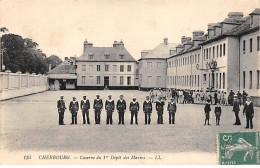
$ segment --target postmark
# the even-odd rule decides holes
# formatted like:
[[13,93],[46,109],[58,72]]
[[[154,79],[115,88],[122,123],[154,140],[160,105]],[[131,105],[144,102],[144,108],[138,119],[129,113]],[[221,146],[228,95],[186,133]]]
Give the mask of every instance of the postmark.
[[219,164],[222,165],[245,165],[256,164],[260,164],[260,160],[259,156],[260,152],[260,132],[258,131],[256,132],[244,132],[222,133],[218,133],[218,141],[217,139],[218,146],[218,150]]

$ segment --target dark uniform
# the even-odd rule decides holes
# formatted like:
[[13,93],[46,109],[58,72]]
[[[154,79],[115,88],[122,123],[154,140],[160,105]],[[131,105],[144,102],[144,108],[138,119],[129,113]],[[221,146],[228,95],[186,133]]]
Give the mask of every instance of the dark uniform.
[[119,100],[118,99],[117,104],[116,106],[119,114],[119,123],[117,124],[124,124],[124,115],[126,108],[126,104],[125,100]]
[[208,101],[205,106],[204,108],[205,116],[205,124],[203,125],[206,125],[206,121],[208,121],[208,125],[211,125],[209,124],[210,114],[211,108],[209,102],[210,101]]
[[159,124],[163,124],[163,115],[164,107],[165,103],[162,101],[157,101],[156,104],[156,109],[158,116],[157,123]]
[[105,104],[105,108],[107,112],[107,115],[106,124],[111,124],[112,126],[113,123],[112,116],[114,109],[115,103],[114,105],[114,100],[106,100]]
[[245,104],[246,100],[246,98],[248,95],[244,90],[242,95],[243,99],[243,106]]
[[64,125],[64,120],[63,122],[64,118],[64,113],[66,108],[65,105],[65,101],[62,99],[61,99],[57,101],[57,105],[59,116],[59,125]]
[[145,114],[145,124],[150,124],[151,120],[152,106],[152,102],[150,101],[144,101],[143,104],[143,110]]
[[169,114],[169,124],[175,124],[175,115],[177,108],[176,103],[174,102],[169,102],[168,105],[167,109]]
[[94,102],[93,107],[95,114],[95,124],[100,124],[100,119],[101,121],[100,117],[101,115],[101,111],[103,107],[103,104],[102,99],[95,99]]
[[130,124],[133,124],[133,117],[135,117],[135,124],[138,124],[138,118],[139,104],[138,102],[131,102],[129,108],[129,109],[131,113],[131,120]]
[[234,99],[234,97],[235,93],[231,90],[228,97],[228,103],[229,105],[233,105]]
[[238,90],[237,97],[239,101],[240,106],[242,103],[242,95]]
[[72,115],[72,123],[70,124],[77,124],[77,114],[79,107],[79,105],[77,101],[71,101],[70,104],[69,108]]
[[233,104],[233,110],[235,113],[235,117],[236,119],[235,124],[232,125],[241,125],[240,119],[239,116],[240,107],[239,106],[239,101],[240,100],[236,99]]
[[214,94],[214,98],[215,106],[218,102],[218,95],[216,90]]
[[246,101],[244,106],[243,113],[243,114],[246,113],[246,127],[244,128],[249,128],[249,124],[250,124],[250,128],[253,129],[253,125],[254,109],[253,104],[250,100],[250,102]]
[[87,119],[87,123],[90,124],[89,116],[89,112],[90,106],[89,100],[81,100],[81,104],[80,105],[82,112],[83,120],[83,124],[86,124],[86,121],[85,116]]
[[219,125],[220,118],[222,111],[220,106],[216,106],[215,109],[216,123],[216,125]]

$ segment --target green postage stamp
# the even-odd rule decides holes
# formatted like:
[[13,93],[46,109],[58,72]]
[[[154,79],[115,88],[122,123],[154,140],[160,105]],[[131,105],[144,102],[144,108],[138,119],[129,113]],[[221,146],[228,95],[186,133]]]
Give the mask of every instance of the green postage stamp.
[[222,165],[243,165],[256,164],[260,164],[259,156],[260,152],[260,133],[259,131],[257,132],[244,132],[222,133],[218,133],[218,148],[219,164]]

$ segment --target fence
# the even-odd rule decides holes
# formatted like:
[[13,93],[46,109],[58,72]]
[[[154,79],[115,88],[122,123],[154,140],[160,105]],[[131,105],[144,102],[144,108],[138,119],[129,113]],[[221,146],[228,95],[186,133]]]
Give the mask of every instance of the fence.
[[45,91],[47,87],[47,76],[43,75],[29,74],[30,73],[23,74],[20,72],[15,73],[7,72],[1,72],[0,75],[0,100],[3,100],[12,98],[22,96],[39,92]]

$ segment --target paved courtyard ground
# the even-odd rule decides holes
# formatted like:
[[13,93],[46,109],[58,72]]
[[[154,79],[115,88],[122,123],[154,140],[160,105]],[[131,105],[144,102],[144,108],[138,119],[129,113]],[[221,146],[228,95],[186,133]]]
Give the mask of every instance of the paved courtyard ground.
[[76,96],[78,101],[81,99],[83,94],[86,94],[91,103],[91,108],[96,93],[100,93],[102,99],[105,100],[108,94],[112,93],[113,99],[117,100],[120,94],[124,94],[128,106],[133,96],[136,96],[141,105],[148,92],[134,91],[87,91],[82,90],[78,91],[48,91],[41,93],[0,102],[0,138],[2,142],[2,148],[12,151],[28,150],[29,151],[56,151],[79,152],[88,152],[92,153],[99,152],[161,152],[169,153],[184,152],[203,152],[216,153],[215,139],[217,132],[245,131],[254,131],[259,130],[260,112],[260,108],[255,108],[254,126],[254,130],[248,130],[244,129],[245,123],[245,117],[240,112],[240,117],[242,124],[241,126],[233,126],[235,119],[231,107],[223,107],[223,113],[221,117],[220,126],[215,126],[215,117],[212,111],[210,117],[211,126],[204,126],[204,118],[203,105],[189,105],[177,104],[176,125],[168,125],[168,113],[164,110],[164,125],[156,125],[157,114],[154,109],[152,115],[152,125],[144,125],[144,114],[141,110],[139,113],[139,125],[130,125],[130,114],[128,109],[125,115],[125,121],[126,125],[117,125],[118,119],[118,115],[115,111],[113,117],[114,125],[105,125],[106,113],[103,109],[101,116],[101,125],[94,125],[94,113],[92,108],[90,112],[91,125],[83,125],[81,112],[78,113],[78,125],[70,125],[71,121],[71,115],[67,109],[65,113],[65,126],[58,126],[58,115],[56,105],[57,100],[61,94],[65,96],[66,105],[67,107],[73,96]]

